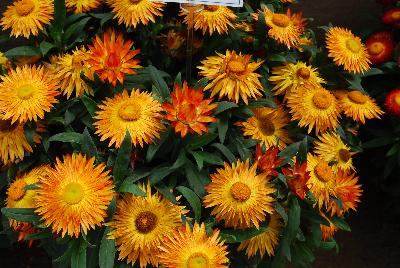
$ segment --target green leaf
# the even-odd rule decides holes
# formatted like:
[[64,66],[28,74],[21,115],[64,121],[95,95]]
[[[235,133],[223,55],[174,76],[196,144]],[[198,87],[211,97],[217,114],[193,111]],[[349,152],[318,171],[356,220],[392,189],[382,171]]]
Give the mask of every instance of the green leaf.
[[87,243],[85,240],[81,239],[73,246],[71,254],[71,268],[86,268],[86,259]]
[[222,102],[217,102],[218,106],[217,107],[214,111],[213,114],[216,115],[230,109],[239,107],[236,103],[225,101],[220,101]]
[[46,230],[44,231],[35,233],[27,235],[24,239],[25,240],[38,240],[43,239],[52,238],[52,232],[50,230]]
[[187,161],[185,166],[185,170],[186,178],[190,186],[198,196],[202,197],[204,194],[204,186],[205,186],[201,179],[199,172],[191,161]]
[[[202,151],[198,151],[200,152],[195,152],[199,158],[200,156],[204,162],[215,165],[223,165],[224,163],[224,162],[218,155]],[[201,169],[200,167],[199,169]]]
[[55,47],[55,45],[51,43],[44,41],[43,40],[40,44],[40,49],[41,53],[43,56],[47,55],[47,54],[51,49]]
[[50,142],[55,141],[57,141],[67,143],[81,143],[82,139],[82,134],[74,132],[65,132],[61,133],[51,136],[48,141]]
[[174,171],[175,170],[169,167],[157,167],[153,169],[150,174],[150,181],[152,185],[156,184],[159,182]]
[[96,146],[86,126],[82,135],[81,147],[81,151],[85,154],[91,157],[96,157],[97,160],[98,156],[98,155]]
[[63,28],[65,23],[66,17],[66,11],[65,0],[57,0],[55,1],[54,2],[54,17],[55,19],[52,25],[53,25],[60,33]]
[[230,163],[232,163],[236,161],[236,158],[228,148],[224,145],[220,143],[215,143],[210,146],[212,146],[216,148],[221,151],[223,155],[227,158]]
[[81,98],[82,101],[87,110],[92,117],[96,115],[95,114],[97,107],[97,103],[93,100],[87,96],[85,95],[84,94]]
[[201,79],[196,82],[194,86],[195,89],[200,89],[200,88],[202,89],[206,87],[209,81],[208,78],[205,77]]
[[115,240],[111,239],[107,239],[107,235],[110,231],[110,227],[107,227],[104,232],[103,236],[101,240],[99,254],[99,264],[100,268],[107,268],[114,267],[114,262],[116,251],[116,249]]
[[219,134],[211,133],[207,133],[200,136],[196,136],[191,139],[187,146],[189,148],[187,149],[194,150],[200,148],[210,143],[219,136],[217,135]]
[[130,135],[128,131],[127,131],[124,139],[118,151],[116,159],[114,165],[113,169],[113,173],[114,179],[118,182],[120,182],[127,175],[130,162],[131,153],[132,149],[132,144]]
[[17,56],[32,56],[39,55],[41,54],[40,49],[36,48],[37,47],[25,46],[20,46],[11,49],[4,53],[7,58],[11,58]]
[[248,105],[247,107],[252,109],[255,108],[262,108],[264,107],[277,108],[277,104],[271,99],[261,99],[259,100],[250,100]]
[[218,123],[217,125],[218,127],[218,133],[220,142],[223,144],[225,140],[226,135],[228,128],[228,120],[225,118],[221,118]]
[[231,229],[221,230],[219,235],[224,242],[227,243],[237,243],[242,242],[260,234],[264,233],[267,229],[267,227],[261,227],[258,229],[254,228],[250,228],[245,230],[235,230]]
[[196,222],[199,222],[201,217],[201,203],[199,198],[196,194],[195,192],[194,192],[190,189],[184,186],[178,186],[180,187],[176,187],[176,190],[180,192],[185,198],[188,202],[192,208],[194,213]]
[[396,141],[396,137],[392,136],[383,136],[385,137],[381,137],[373,139],[362,144],[362,146],[364,149],[368,149],[380,147],[388,145],[393,143]]
[[149,145],[146,155],[146,160],[147,162],[151,162],[159,149],[165,142],[170,135],[171,132],[168,130],[169,131],[162,132],[160,136],[160,140],[154,144]]
[[67,126],[75,120],[75,115],[71,112],[68,110],[66,110],[64,117],[64,125]]
[[66,43],[74,41],[72,38],[76,38],[84,33],[84,28],[91,18],[90,17],[86,17],[72,24],[66,29],[64,34],[63,37],[64,42],[66,42]]
[[126,192],[131,193],[137,196],[146,196],[146,193],[130,180],[126,179],[121,184],[118,190],[118,192]]
[[31,223],[35,223],[39,222],[40,218],[40,217],[35,214],[34,213],[34,209],[32,208],[10,208],[2,207],[1,212],[5,217],[19,221],[29,222]]
[[105,13],[90,13],[90,15],[98,19],[100,19],[100,24],[102,28],[105,23],[113,18],[113,14],[109,12]]
[[282,218],[284,220],[285,226],[287,225],[288,217],[288,216],[285,210],[282,206],[282,205],[277,202],[277,203],[274,204],[274,207],[275,209]]
[[195,159],[197,165],[199,170],[200,170],[203,168],[204,160],[203,162],[203,157],[201,157],[201,155],[197,152],[191,152],[191,153]]
[[151,65],[146,68],[149,70],[150,76],[152,81],[155,86],[157,92],[156,93],[164,100],[170,97],[170,93],[169,89],[165,81],[159,71],[159,70],[154,67],[154,66]]
[[155,186],[154,186],[158,192],[159,192],[167,199],[172,203],[175,204],[177,204],[176,198],[171,192],[171,188],[168,188],[164,183],[160,183]]
[[35,190],[40,189],[38,186],[39,182],[34,182],[36,183],[30,184],[24,187],[25,190]]
[[372,76],[376,75],[383,74],[383,71],[378,68],[370,68],[368,71],[362,74],[361,73],[361,77],[365,77]]
[[179,84],[177,85],[182,86],[182,76],[181,72],[179,72],[176,77],[174,81],[174,84]]
[[297,159],[299,163],[302,163],[306,161],[307,160],[308,146],[308,137],[307,134],[301,142],[300,142],[299,146],[299,150],[297,155]]
[[340,229],[345,231],[350,232],[351,230],[350,226],[345,222],[344,218],[338,217],[336,216],[331,219],[332,223],[338,227]]

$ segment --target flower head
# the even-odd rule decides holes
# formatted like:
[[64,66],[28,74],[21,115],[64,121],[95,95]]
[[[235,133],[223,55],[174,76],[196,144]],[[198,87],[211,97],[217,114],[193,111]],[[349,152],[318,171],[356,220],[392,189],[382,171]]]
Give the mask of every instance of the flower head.
[[280,159],[278,155],[279,151],[279,149],[275,147],[273,147],[269,148],[263,155],[262,150],[260,144],[256,144],[256,155],[257,165],[258,167],[262,172],[267,174],[267,176],[274,177],[278,176],[278,172],[275,169],[279,167],[280,165],[284,160],[285,159]]
[[115,87],[117,80],[122,84],[124,82],[126,74],[135,74],[134,68],[140,68],[139,61],[133,59],[141,50],[131,50],[133,42],[124,40],[122,34],[112,31],[109,33],[105,32],[102,39],[98,36],[93,40],[93,44],[89,45],[90,53],[90,58],[88,62],[90,64],[92,71],[97,73],[102,81],[107,81]]
[[284,94],[286,99],[292,92],[295,92],[299,86],[301,86],[307,83],[310,84],[321,84],[326,83],[325,80],[320,77],[317,68],[307,65],[303,62],[300,61],[295,64],[291,63],[288,63],[282,66],[278,67],[272,69],[272,74],[268,79],[275,85],[272,89],[276,95]]
[[161,16],[165,5],[165,3],[161,1],[145,0],[105,0],[111,8],[114,14],[114,18],[118,19],[118,24],[125,24],[126,27],[131,27],[136,28],[140,24],[147,25],[151,22],[155,22],[156,17]]
[[204,132],[208,132],[207,123],[217,121],[217,119],[211,116],[212,110],[216,108],[218,104],[211,104],[212,99],[204,99],[204,95],[201,89],[200,90],[196,90],[187,86],[186,80],[183,84],[182,89],[177,83],[175,86],[175,90],[171,93],[172,103],[163,103],[162,108],[167,112],[166,119],[171,121],[171,126],[174,127],[176,132],[180,132],[182,137],[186,136],[187,132],[193,133],[195,132],[200,135]]
[[90,55],[84,47],[80,47],[82,48],[78,48],[71,53],[65,54],[61,56],[54,58],[52,64],[50,68],[52,77],[59,82],[63,94],[70,98],[74,91],[76,97],[83,95],[85,93],[90,95],[94,94],[92,89],[81,76],[82,73],[86,77],[91,80],[93,79],[93,73],[87,63],[90,57]]
[[101,225],[107,215],[107,209],[115,193],[113,189],[113,182],[104,164],[94,165],[95,158],[88,159],[83,154],[73,154],[71,155],[65,155],[62,160],[57,158],[54,168],[48,170],[47,176],[40,178],[38,186],[37,194],[35,198],[36,206],[36,211],[42,218],[46,226],[51,226],[53,233],[61,233],[62,238],[66,235],[78,237],[81,231],[86,235],[88,230]]
[[203,202],[206,208],[214,207],[211,214],[216,217],[217,221],[225,220],[225,226],[230,227],[243,229],[253,227],[259,228],[260,223],[264,221],[267,214],[272,214],[274,210],[272,206],[274,199],[271,195],[275,190],[266,180],[266,174],[256,174],[257,164],[250,166],[248,160],[244,163],[239,160],[231,166],[226,163],[223,169],[217,169],[217,172],[211,175],[211,183],[205,187],[208,194],[204,197]]
[[315,143],[315,153],[322,159],[329,163],[333,162],[333,167],[336,171],[339,167],[344,170],[354,170],[354,167],[352,163],[352,155],[354,155],[354,152],[351,152],[350,148],[345,144],[337,133],[331,133],[327,132],[318,136],[318,140]]
[[[297,14],[290,11],[290,9],[287,10],[286,14],[282,13],[275,13],[266,7],[265,7],[263,11],[266,23],[269,28],[268,35],[279,43],[284,45],[289,48],[296,47],[300,41],[300,37],[304,30],[304,26],[305,22],[303,18],[301,13]],[[258,20],[259,15],[260,14],[256,13],[252,15],[254,19]]]
[[90,11],[100,6],[102,2],[101,0],[65,0],[65,4],[67,9],[74,12],[75,13],[82,13]]
[[393,39],[393,35],[389,32],[376,32],[367,39],[366,44],[367,49],[370,56],[370,59],[373,64],[380,64],[390,60],[391,57],[394,50],[395,44],[394,40]]
[[14,1],[12,5],[8,6],[6,11],[5,11],[0,23],[4,31],[11,28],[11,35],[16,37],[23,36],[26,38],[30,38],[30,35],[37,36],[44,26],[50,24],[50,22],[53,18],[54,9],[54,5],[52,0],[18,0]]
[[326,35],[327,48],[329,52],[328,56],[333,58],[334,62],[339,66],[343,66],[345,70],[354,73],[362,73],[370,69],[370,62],[369,55],[365,46],[359,37],[354,36],[352,32],[346,29],[338,27],[333,27],[329,29]]
[[345,115],[352,118],[359,123],[365,124],[365,119],[379,118],[384,113],[376,103],[374,99],[367,95],[359,91],[355,90],[349,92],[345,95],[343,97],[339,102],[340,107]]
[[282,171],[285,176],[289,177],[287,180],[288,187],[290,188],[292,192],[296,194],[300,199],[304,200],[305,196],[309,189],[308,182],[310,178],[310,173],[307,169],[307,162],[303,162],[301,165],[297,160],[293,166],[294,167],[286,168],[282,168]]
[[25,152],[30,153],[33,151],[31,146],[28,141],[25,135],[24,129],[24,125],[16,123],[12,124],[10,120],[4,120],[0,119],[0,159],[3,164],[13,163],[24,158]]
[[160,261],[166,267],[184,268],[187,267],[200,267],[227,268],[228,259],[227,256],[228,255],[227,248],[220,240],[219,236],[219,231],[216,230],[208,237],[204,223],[200,225],[195,223],[192,230],[187,222],[186,226],[177,230],[172,234],[167,235],[163,243],[159,247],[160,251],[159,255]]
[[[204,36],[208,32],[211,36],[214,32],[218,32],[218,34],[223,34],[228,32],[228,27],[234,27],[233,22],[238,18],[233,11],[227,7],[223,6],[211,5],[205,5],[201,11],[195,13],[194,18],[194,26],[195,30],[200,29],[203,33]],[[184,23],[188,24],[190,19],[189,16],[189,12],[181,8],[180,16],[185,16]]]
[[144,191],[147,196],[135,196],[131,194],[124,194],[117,202],[117,208],[112,222],[108,224],[111,228],[108,239],[115,239],[119,252],[119,260],[127,258],[127,262],[134,264],[138,261],[141,267],[146,267],[147,263],[158,267],[158,256],[159,251],[158,247],[162,244],[164,237],[173,234],[174,230],[182,225],[181,215],[187,212],[183,206],[174,205],[157,192],[152,194],[150,184],[138,186]]
[[393,8],[386,11],[383,16],[382,19],[385,24],[389,24],[394,26],[398,28],[400,28],[400,8]]
[[98,106],[99,110],[96,114],[95,119],[97,120],[94,124],[97,130],[96,134],[100,135],[102,141],[110,138],[109,147],[114,145],[119,148],[128,130],[133,145],[142,147],[146,143],[152,143],[154,139],[160,137],[160,132],[165,129],[161,122],[162,117],[161,110],[162,112],[161,104],[153,98],[152,93],[142,92],[139,90],[133,89],[130,94],[125,89],[121,94],[116,94],[111,98],[106,98],[103,104]]
[[259,68],[263,62],[251,62],[251,55],[242,55],[241,53],[237,54],[236,52],[227,50],[225,55],[219,53],[215,56],[207,57],[207,59],[202,61],[202,66],[197,67],[201,70],[199,74],[207,78],[212,81],[204,88],[205,91],[210,90],[212,97],[218,94],[220,99],[226,95],[228,99],[238,103],[240,97],[247,105],[248,101],[248,97],[255,98],[261,96],[262,85],[259,79],[262,76],[254,72]]
[[290,108],[290,112],[292,115],[292,120],[299,120],[298,125],[301,127],[308,127],[308,132],[309,134],[314,127],[316,133],[327,131],[329,129],[335,129],[338,124],[338,119],[340,116],[340,109],[336,99],[329,91],[317,85],[305,84],[288,97],[288,105]]
[[259,253],[262,258],[266,252],[270,256],[274,256],[274,252],[279,243],[279,237],[281,230],[283,226],[281,217],[275,212],[268,216],[267,223],[266,227],[264,232],[240,243],[238,250],[246,250],[246,256],[251,257]]
[[329,226],[322,224],[320,224],[320,226],[322,234],[322,238],[325,242],[326,241],[333,237],[333,236],[338,230],[337,226],[333,224],[333,223],[324,213],[320,212],[320,214],[329,224]]
[[392,89],[387,95],[385,101],[385,105],[388,112],[398,117],[400,117],[400,89]]
[[263,144],[268,148],[275,147],[282,149],[286,147],[286,145],[291,143],[292,141],[287,131],[284,129],[290,121],[289,117],[282,107],[278,107],[277,109],[269,108],[257,108],[253,110],[254,116],[249,118],[246,122],[241,122],[237,124],[237,125],[242,127],[243,135],[259,141]]
[[53,104],[57,102],[56,96],[61,93],[57,90],[57,81],[50,77],[49,72],[42,67],[30,66],[21,67],[23,68],[18,67],[14,70],[10,70],[8,76],[1,76],[2,81],[0,84],[0,111],[3,115],[3,119],[11,119],[11,123],[18,121],[22,123],[33,120],[34,121],[44,118],[44,113],[50,111],[53,106]]

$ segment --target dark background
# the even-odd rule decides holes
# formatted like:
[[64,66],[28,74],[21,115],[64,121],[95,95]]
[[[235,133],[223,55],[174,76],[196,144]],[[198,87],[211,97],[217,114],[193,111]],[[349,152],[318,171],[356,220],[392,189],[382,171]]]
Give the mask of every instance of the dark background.
[[[317,257],[314,267],[319,268],[378,268],[382,267],[389,268],[400,267],[400,228],[396,203],[396,197],[391,196],[380,188],[375,182],[377,177],[382,175],[382,171],[374,168],[366,153],[355,158],[355,164],[357,168],[364,191],[358,211],[350,215],[349,222],[352,229],[351,233],[340,232],[335,236],[340,246],[340,253],[319,251]],[[294,9],[303,11],[304,16],[315,18],[308,26],[314,29],[322,39],[322,30],[316,30],[318,26],[326,25],[330,22],[338,26],[344,26],[352,29],[356,32],[362,33],[369,29],[379,28],[379,17],[382,12],[383,7],[372,0],[303,0]],[[18,244],[11,249],[1,249],[0,254],[0,268],[19,267],[45,268],[51,265],[42,251],[34,248],[27,250],[24,245]],[[1,0],[0,9],[1,14],[7,5],[13,1],[7,0]],[[0,46],[0,52],[6,50],[15,43]]]

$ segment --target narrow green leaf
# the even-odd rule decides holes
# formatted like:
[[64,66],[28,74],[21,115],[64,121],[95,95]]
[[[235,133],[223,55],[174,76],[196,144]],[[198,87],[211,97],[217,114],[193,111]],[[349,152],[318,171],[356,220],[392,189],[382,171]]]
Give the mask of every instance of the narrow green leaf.
[[332,223],[338,227],[340,229],[345,231],[350,232],[351,230],[350,226],[345,222],[344,218],[339,217],[335,216],[336,217],[331,218]]
[[1,212],[5,217],[19,221],[21,221],[35,223],[39,222],[40,218],[40,217],[35,214],[34,213],[34,209],[32,208],[10,208],[2,207]]
[[30,240],[37,240],[51,238],[52,236],[52,232],[50,230],[46,230],[44,231],[35,233],[27,235],[27,236],[23,239],[27,241]]
[[66,17],[66,11],[65,0],[58,0],[54,1],[54,17],[55,19],[53,23],[54,26],[60,33],[63,28],[65,23]]
[[63,142],[68,143],[81,143],[82,139],[82,134],[74,132],[65,132],[61,133],[51,136],[48,141],[50,142],[55,141]]
[[175,170],[169,167],[162,167],[160,168],[155,168],[151,171],[150,176],[150,181],[152,185],[159,183],[160,181],[173,172]]
[[232,163],[236,161],[236,158],[232,153],[227,147],[220,143],[215,143],[210,146],[212,146],[216,148],[221,151],[223,155],[227,158],[230,163]]
[[92,99],[85,95],[84,94],[81,98],[81,99],[87,110],[92,117],[96,115],[95,114],[97,107],[97,103],[93,100]]
[[191,153],[195,159],[197,165],[199,170],[201,170],[203,168],[204,160],[203,162],[203,157],[197,152],[191,152]]
[[231,229],[221,230],[219,235],[224,242],[227,243],[237,243],[242,242],[260,234],[264,233],[267,229],[266,227],[261,227],[258,229],[254,228],[250,228],[245,230],[235,230]]
[[198,170],[196,170],[196,166],[192,163],[193,162],[187,161],[185,165],[185,170],[186,178],[190,186],[198,196],[202,197],[204,194],[204,185],[200,177]]
[[151,65],[146,68],[149,70],[149,71],[151,79],[157,90],[157,94],[164,100],[170,97],[170,92],[167,85],[165,81],[161,75],[158,69]]
[[287,225],[288,217],[288,216],[285,210],[282,206],[282,205],[277,202],[277,203],[274,204],[274,207],[275,209],[282,218],[284,221],[285,226]]
[[393,143],[396,141],[396,137],[394,136],[383,136],[385,137],[381,137],[373,139],[362,144],[362,146],[364,149],[368,149],[380,147],[388,145]]
[[114,165],[113,169],[113,173],[114,179],[118,182],[122,181],[126,175],[127,175],[129,166],[132,148],[132,144],[130,135],[128,131],[127,131],[124,139],[118,151],[116,159]]
[[175,204],[177,204],[176,197],[172,194],[171,189],[172,188],[167,187],[164,183],[160,183],[155,186],[154,186],[157,190],[159,192],[167,199],[172,203]]
[[98,155],[96,146],[86,126],[82,135],[82,139],[81,146],[82,144],[81,150],[83,153],[91,157],[96,157],[97,160],[98,156]]
[[7,58],[9,58],[17,56],[31,56],[40,55],[41,53],[40,49],[35,47],[27,46],[20,46],[11,49],[4,53]]
[[221,118],[218,123],[218,131],[219,139],[222,145],[224,143],[226,135],[228,128],[228,120],[225,118]]
[[81,239],[75,245],[72,250],[71,255],[71,268],[86,268],[86,259],[87,243],[85,240]]
[[114,262],[116,251],[116,249],[115,240],[111,239],[107,239],[107,235],[110,231],[110,227],[107,227],[104,232],[103,236],[101,240],[99,254],[99,264],[100,268],[107,268],[114,267]]
[[176,187],[176,190],[180,192],[185,198],[188,202],[192,208],[194,213],[196,222],[199,222],[201,217],[201,203],[199,198],[196,194],[195,192],[194,192],[190,189],[184,186],[178,186],[180,187]]
[[208,83],[209,82],[207,78],[205,78],[207,77],[203,78],[197,81],[194,86],[195,89],[200,89],[200,88],[202,89],[206,87]]
[[118,192],[126,192],[131,193],[137,196],[146,196],[146,193],[130,180],[127,180],[127,179],[123,181],[118,189]]
[[154,144],[149,145],[146,155],[146,160],[147,162],[151,162],[159,149],[163,145],[170,135],[170,130],[163,132],[160,136],[160,140]]
[[74,41],[73,38],[75,38],[81,35],[81,34],[85,32],[83,31],[86,25],[89,21],[92,18],[90,17],[86,17],[72,24],[66,29],[64,34],[63,37],[64,42],[69,42]]
[[239,107],[236,103],[225,101],[220,101],[222,102],[217,102],[218,106],[217,107],[214,111],[213,114],[216,115],[230,109]]
[[219,134],[211,133],[207,133],[200,136],[196,136],[191,139],[188,144],[188,149],[193,150],[197,149],[210,143],[219,136],[217,135]]
[[53,48],[55,47],[55,45],[51,43],[44,41],[41,42],[39,47],[40,47],[41,54],[44,56],[46,56],[49,51]]

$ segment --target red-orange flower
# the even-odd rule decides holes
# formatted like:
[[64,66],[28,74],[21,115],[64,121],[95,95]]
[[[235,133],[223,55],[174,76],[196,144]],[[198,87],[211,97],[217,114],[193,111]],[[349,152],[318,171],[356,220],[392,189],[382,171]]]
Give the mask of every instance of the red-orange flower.
[[368,52],[370,56],[370,59],[373,64],[379,64],[383,63],[387,61],[391,58],[395,45],[393,38],[393,35],[389,32],[377,32],[372,35],[367,39],[366,44]]
[[[18,225],[14,227],[14,230],[18,232],[18,234],[17,241],[19,242],[24,241],[27,237],[29,235],[36,233],[37,231],[32,225],[31,223],[25,222],[18,222]],[[29,240],[27,241],[28,247],[31,247],[33,243],[33,240]]]
[[307,161],[306,161],[302,163],[304,164],[300,164],[296,162],[293,167],[287,168],[282,168],[282,171],[284,175],[289,177],[287,181],[288,186],[292,191],[294,193],[301,199],[305,199],[305,195],[308,190],[307,183],[310,178],[310,174],[309,173],[306,169],[307,169]]
[[398,88],[390,91],[387,95],[385,101],[385,105],[388,112],[396,116],[400,117],[400,88]]
[[340,169],[336,175],[335,189],[333,190],[337,193],[337,198],[340,199],[341,204],[338,204],[337,201],[331,200],[328,206],[328,211],[331,211],[331,216],[335,215],[342,216],[346,212],[351,209],[356,211],[357,203],[361,201],[359,198],[362,192],[360,183],[358,185],[358,177],[355,177],[355,173],[349,173]]
[[141,61],[132,59],[141,51],[138,49],[132,51],[133,41],[124,41],[122,34],[112,31],[110,32],[105,32],[102,39],[98,35],[89,47],[91,55],[90,56],[89,64],[92,70],[97,73],[102,81],[107,81],[115,87],[117,80],[121,83],[124,82],[126,74],[133,74],[137,73],[133,69],[142,67],[137,64]]
[[284,160],[279,158],[278,153],[279,153],[279,149],[275,147],[272,147],[267,150],[265,154],[262,153],[262,150],[260,144],[256,144],[256,155],[257,163],[258,167],[262,172],[267,173],[267,176],[275,177],[278,176],[278,172],[275,170]]
[[211,116],[212,110],[216,108],[218,104],[211,104],[213,98],[205,99],[202,89],[196,90],[187,86],[186,80],[183,84],[182,89],[177,83],[175,86],[175,90],[171,93],[172,103],[165,103],[161,106],[167,113],[165,118],[171,122],[171,126],[175,128],[175,132],[180,133],[183,138],[189,130],[190,134],[195,132],[200,135],[204,132],[208,132],[207,123],[217,121],[217,119]]
[[400,27],[400,8],[394,8],[385,12],[382,18],[383,22],[386,24],[390,24],[396,27]]

